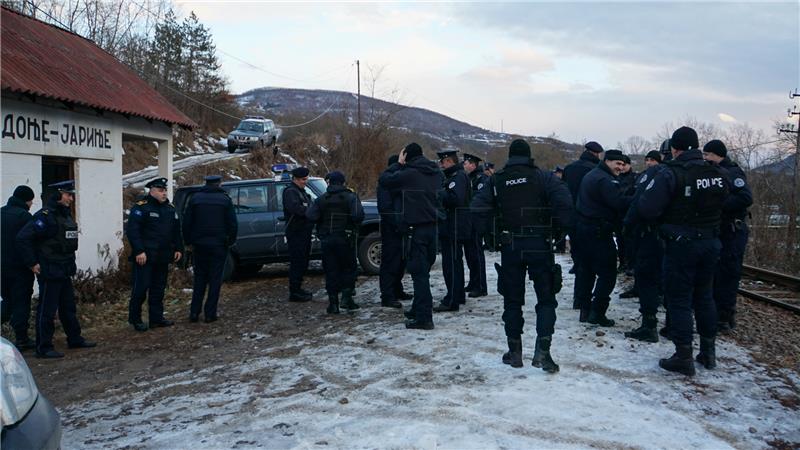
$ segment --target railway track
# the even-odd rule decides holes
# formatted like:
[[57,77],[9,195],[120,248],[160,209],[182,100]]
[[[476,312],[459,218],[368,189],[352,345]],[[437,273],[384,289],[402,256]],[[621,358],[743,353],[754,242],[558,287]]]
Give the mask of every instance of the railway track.
[[743,277],[738,290],[739,294],[745,297],[770,304],[800,314],[800,278],[751,266],[743,265],[742,271]]

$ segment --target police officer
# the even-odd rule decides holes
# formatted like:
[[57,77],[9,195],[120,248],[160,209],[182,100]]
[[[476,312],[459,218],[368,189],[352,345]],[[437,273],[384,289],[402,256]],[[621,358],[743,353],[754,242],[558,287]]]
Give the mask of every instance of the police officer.
[[533,280],[537,298],[536,313],[536,329],[537,335],[532,365],[550,373],[558,372],[559,367],[552,359],[550,350],[556,317],[557,304],[555,295],[560,289],[560,266],[555,265],[552,244],[555,224],[565,229],[572,225],[573,208],[567,186],[551,173],[542,171],[534,165],[529,144],[521,139],[515,139],[509,147],[509,158],[504,168],[496,173],[488,182],[488,186],[477,194],[471,206],[476,213],[494,210],[501,235],[501,266],[499,270],[498,290],[504,296],[504,310],[503,317],[509,350],[503,355],[502,362],[513,367],[522,367],[522,337],[524,321],[522,311],[525,295],[525,273]]
[[7,204],[0,209],[0,231],[2,238],[0,245],[0,252],[2,256],[0,287],[2,298],[2,322],[10,321],[16,337],[15,345],[21,351],[35,348],[35,343],[28,335],[29,322],[33,289],[34,275],[30,269],[23,264],[16,246],[16,237],[19,232],[32,218],[29,211],[34,198],[34,193],[32,189],[24,184],[16,187]]
[[562,179],[563,181],[564,173],[564,168],[563,168],[559,165],[558,165],[554,168],[553,173],[554,175],[560,179]]
[[[632,290],[639,299],[642,318],[641,326],[625,334],[626,337],[654,343],[658,342],[657,323],[656,313],[662,297],[662,274],[663,242],[659,235],[657,222],[652,220],[645,220],[638,214],[637,201],[659,170],[664,168],[660,165],[662,158],[661,152],[653,150],[647,153],[645,160],[646,169],[637,179],[636,190],[633,200],[624,220],[625,229],[631,231],[635,241],[633,245],[636,250],[636,256],[634,260],[634,286]],[[624,298],[622,293],[619,298]]]
[[78,225],[72,217],[71,208],[74,201],[75,188],[73,179],[48,185],[56,191],[47,202],[20,231],[17,237],[17,246],[22,261],[37,277],[39,285],[39,300],[36,319],[36,355],[41,358],[59,358],[65,355],[55,350],[53,345],[54,323],[56,311],[67,338],[68,348],[88,348],[95,347],[96,343],[84,339],[81,334],[81,328],[77,317],[74,293],[71,277],[77,272],[75,253],[78,247]]
[[303,277],[308,266],[311,247],[311,240],[314,224],[306,218],[306,212],[311,203],[311,197],[305,190],[309,175],[309,170],[305,167],[297,167],[291,171],[292,181],[282,193],[282,200],[284,215],[286,222],[285,234],[287,242],[290,261],[289,280],[290,302],[304,302],[312,300],[312,293],[301,288]]
[[[194,275],[192,299],[189,318],[191,322],[198,322],[201,309],[203,309],[205,322],[209,323],[218,320],[217,309],[222,280],[229,247],[236,242],[238,224],[233,204],[226,191],[220,187],[222,177],[218,175],[205,176],[206,185],[191,197],[183,218],[183,234],[186,244],[193,246],[193,259]],[[208,295],[204,302],[207,287]]]
[[407,269],[412,278],[414,286],[414,297],[410,310],[405,313],[407,318],[405,328],[429,330],[435,328],[432,319],[432,300],[429,280],[431,267],[436,260],[437,216],[437,191],[441,189],[443,176],[436,163],[425,158],[422,153],[422,149],[417,143],[410,143],[399,154],[398,162],[389,167],[379,178],[379,185],[401,198],[401,228],[404,236],[403,243],[403,253],[407,263]]
[[736,301],[738,288],[741,277],[743,260],[749,232],[746,222],[747,209],[753,202],[752,193],[747,183],[746,175],[738,164],[727,157],[728,150],[721,140],[711,140],[703,148],[704,158],[723,169],[728,179],[730,192],[723,205],[720,227],[720,237],[721,244],[720,261],[715,270],[713,294],[718,314],[717,328],[719,333],[726,333],[735,326]]
[[495,172],[495,167],[494,163],[488,162],[487,161],[484,165],[484,175],[487,177],[491,177]]
[[[381,261],[379,279],[381,294],[381,306],[395,308],[403,308],[399,300],[407,300],[412,297],[403,291],[402,281],[405,271],[405,261],[402,255],[402,234],[400,230],[401,214],[401,196],[386,189],[379,184],[376,191],[377,201],[377,207],[381,218],[380,223],[381,247]],[[387,168],[398,162],[398,155],[393,155],[389,158]]]
[[[604,151],[603,147],[598,143],[594,141],[590,141],[584,145],[584,150],[579,159],[567,165],[564,169],[563,179],[567,186],[570,192],[574,207],[577,203],[580,185],[583,179],[589,172],[600,164],[600,158]],[[570,270],[570,273],[575,273],[577,269],[578,261],[577,243],[575,237],[570,234],[570,249],[573,266]],[[573,309],[580,309],[577,297],[573,296]]]
[[660,360],[659,365],[666,370],[694,376],[695,370],[692,357],[693,310],[700,340],[700,351],[696,359],[708,369],[715,368],[716,310],[712,293],[714,268],[718,261],[721,246],[718,236],[723,204],[729,192],[727,179],[722,169],[703,160],[696,132],[688,127],[681,127],[674,132],[670,140],[673,157],[647,186],[637,202],[638,213],[646,220],[660,219],[662,235],[665,241],[664,273],[667,280],[664,289],[670,321],[670,335],[677,351],[669,358]]
[[613,326],[615,322],[606,317],[612,291],[616,283],[617,251],[613,237],[616,221],[627,209],[633,196],[625,196],[619,184],[618,177],[624,164],[622,151],[610,150],[605,152],[604,161],[588,173],[582,180],[578,197],[574,244],[577,258],[576,263],[575,297],[581,311],[580,321],[607,327]]
[[341,292],[341,307],[350,311],[361,308],[353,300],[357,272],[356,261],[356,245],[358,237],[358,229],[364,217],[363,207],[357,195],[345,186],[345,177],[342,172],[334,171],[325,176],[328,186],[326,193],[316,199],[306,212],[307,218],[317,226],[317,232],[322,244],[322,260],[326,278],[326,289],[329,299],[328,314],[336,314],[340,312],[339,296]]
[[131,208],[128,222],[127,235],[132,251],[130,259],[133,263],[133,283],[129,308],[129,322],[136,331],[142,332],[148,330],[148,325],[142,322],[141,315],[142,303],[148,298],[149,327],[167,327],[175,323],[163,317],[163,300],[167,282],[169,264],[180,259],[183,252],[180,225],[175,209],[167,197],[167,178],[157,178],[144,185],[150,191],[145,198],[139,201]]
[[[476,216],[469,215],[470,224],[469,227],[470,238],[464,245],[464,254],[469,270],[469,281],[465,289],[471,299],[488,295],[487,288],[485,261],[485,255],[483,249],[482,235],[478,230],[478,225],[474,222],[480,219]],[[470,181],[472,199],[482,189],[487,185],[488,178],[484,175],[481,165],[482,159],[474,155],[464,153],[463,168]]]
[[438,196],[446,217],[439,227],[439,237],[442,256],[442,270],[448,292],[439,305],[434,308],[434,312],[458,311],[460,305],[465,303],[464,269],[463,264],[463,246],[470,240],[470,231],[469,204],[471,193],[471,188],[468,178],[459,162],[457,151],[453,150],[437,151],[440,166],[444,174],[444,181]]
[[[635,249],[633,245],[633,237],[630,230],[623,228],[623,221],[626,211],[623,211],[616,223],[617,227],[615,231],[619,263],[618,272],[628,275],[633,275],[633,261],[635,253]],[[624,195],[633,197],[635,191],[637,174],[633,171],[629,155],[623,155],[623,168],[618,178],[620,187]]]

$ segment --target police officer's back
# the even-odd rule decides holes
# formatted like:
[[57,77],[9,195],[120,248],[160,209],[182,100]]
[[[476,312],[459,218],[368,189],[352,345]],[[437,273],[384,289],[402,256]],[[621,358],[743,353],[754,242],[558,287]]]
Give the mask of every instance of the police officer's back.
[[33,219],[29,211],[35,194],[32,189],[24,184],[16,187],[7,204],[0,209],[0,233],[2,237],[0,244],[0,253],[2,253],[2,264],[0,269],[2,298],[2,322],[10,321],[16,336],[16,345],[19,350],[33,349],[35,345],[28,335],[29,320],[31,307],[31,298],[33,290],[34,275],[30,268],[25,266],[19,257],[19,253],[16,247],[16,237],[20,230]]
[[524,285],[526,274],[533,280],[537,298],[536,343],[533,365],[549,372],[557,372],[559,368],[550,357],[550,346],[556,318],[555,310],[557,306],[555,295],[560,288],[560,266],[555,266],[552,245],[557,233],[554,226],[562,230],[571,227],[573,219],[572,202],[565,184],[551,173],[543,171],[533,164],[529,145],[523,140],[517,139],[509,146],[509,159],[505,167],[491,178],[487,187],[477,194],[471,205],[474,212],[485,214],[494,210],[500,232],[502,266],[498,270],[498,290],[504,297],[504,309],[503,318],[509,349],[502,359],[504,363],[517,367],[522,367],[522,337],[524,323],[522,311],[525,293]]
[[[221,188],[221,176],[213,175],[205,177],[206,185],[192,196],[184,214],[182,227],[185,243],[193,246],[194,277],[192,301],[190,309],[190,322],[198,322],[200,311],[203,308],[205,322],[217,321],[217,307],[228,248],[235,243],[238,230],[238,223],[232,202],[225,190]],[[208,297],[204,300],[206,289],[208,287]]]
[[[721,245],[718,238],[720,219],[723,203],[729,191],[727,180],[720,168],[703,160],[696,132],[689,127],[681,127],[673,133],[670,142],[674,159],[666,163],[666,170],[661,170],[640,196],[637,205],[640,214],[647,220],[659,218],[662,224],[660,228],[666,244],[664,263],[665,277],[668,281],[665,286],[665,298],[670,318],[670,334],[676,349],[672,357],[660,360],[659,365],[664,369],[690,375],[695,373],[692,357],[692,324],[696,322],[701,345],[698,359],[707,369],[715,366],[716,311],[712,295],[713,270],[718,260]],[[691,319],[694,310],[695,321]]]
[[317,224],[317,232],[322,244],[323,266],[326,276],[326,288],[329,298],[328,314],[339,314],[339,295],[341,294],[341,307],[351,310],[360,309],[353,299],[356,275],[356,244],[358,237],[358,229],[364,217],[363,207],[357,195],[345,186],[345,177],[342,172],[334,171],[325,176],[329,184],[325,193],[316,199],[306,212],[307,219]]
[[585,149],[579,158],[565,167],[563,173],[563,179],[566,183],[572,197],[573,203],[577,203],[580,185],[584,176],[597,166],[600,162],[600,157],[604,151],[603,147],[598,142],[591,141],[584,145]]

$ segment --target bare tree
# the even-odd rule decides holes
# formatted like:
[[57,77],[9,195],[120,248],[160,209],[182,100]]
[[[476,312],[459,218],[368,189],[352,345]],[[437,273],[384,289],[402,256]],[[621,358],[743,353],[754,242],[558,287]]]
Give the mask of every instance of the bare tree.
[[630,137],[623,143],[621,142],[617,144],[618,148],[627,154],[632,155],[639,155],[647,153],[650,150],[654,149],[655,147],[652,143],[643,137],[634,135]]

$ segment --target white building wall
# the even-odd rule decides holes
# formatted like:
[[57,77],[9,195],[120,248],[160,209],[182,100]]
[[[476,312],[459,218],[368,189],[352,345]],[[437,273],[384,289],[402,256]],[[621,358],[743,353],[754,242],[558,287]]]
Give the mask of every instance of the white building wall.
[[20,185],[27,185],[33,189],[35,194],[34,202],[31,211],[32,213],[40,209],[42,205],[40,200],[41,190],[41,176],[42,172],[41,165],[42,157],[37,155],[31,155],[7,153],[0,153],[0,193],[3,205],[7,202],[8,198],[11,197],[15,188]]
[[121,179],[122,172],[121,143],[114,148],[116,158],[111,161],[80,159],[75,161],[75,175],[77,192],[76,201],[76,214],[80,229],[79,248],[77,254],[77,266],[84,270],[91,269],[95,271],[111,266],[116,267],[118,252],[122,247],[123,229],[123,213]]

